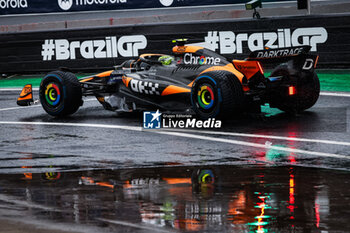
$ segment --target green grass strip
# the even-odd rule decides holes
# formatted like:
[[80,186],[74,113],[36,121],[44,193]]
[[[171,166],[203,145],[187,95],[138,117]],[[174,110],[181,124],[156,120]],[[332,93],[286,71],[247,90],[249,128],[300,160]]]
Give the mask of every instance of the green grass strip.
[[350,69],[349,71],[342,73],[336,73],[338,72],[330,73],[319,73],[318,76],[320,80],[321,88],[321,90],[326,91],[345,92],[350,92]]

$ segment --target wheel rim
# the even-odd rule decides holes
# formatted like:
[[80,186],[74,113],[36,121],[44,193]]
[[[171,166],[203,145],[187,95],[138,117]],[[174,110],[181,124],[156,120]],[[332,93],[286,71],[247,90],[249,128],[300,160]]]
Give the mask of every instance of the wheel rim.
[[58,86],[54,83],[50,83],[46,86],[45,91],[45,97],[46,101],[50,106],[54,107],[58,105],[61,99],[61,94]]
[[215,97],[212,86],[208,84],[202,84],[198,89],[197,98],[199,106],[203,109],[207,110],[213,107],[214,106],[215,98]]
[[198,179],[198,183],[203,184],[214,184],[215,182],[215,177],[212,171],[210,170],[202,170],[199,175]]

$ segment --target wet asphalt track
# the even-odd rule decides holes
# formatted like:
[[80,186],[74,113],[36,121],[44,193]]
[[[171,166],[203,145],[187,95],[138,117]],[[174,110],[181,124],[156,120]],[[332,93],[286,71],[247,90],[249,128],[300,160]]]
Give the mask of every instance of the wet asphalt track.
[[[0,207],[0,218],[10,222],[19,221],[29,227],[74,232],[171,232],[175,231],[242,232],[350,232],[347,220],[350,216],[349,203],[350,154],[349,97],[322,95],[316,105],[305,113],[292,117],[280,113],[259,117],[247,117],[223,123],[223,128],[219,132],[189,131],[184,132],[166,131],[145,131],[140,128],[142,119],[138,115],[118,117],[112,112],[104,111],[98,102],[89,98],[78,112],[69,118],[57,119],[48,116],[40,106],[17,108],[15,102],[18,91],[0,91]],[[203,173],[212,178],[204,186],[197,175]]]

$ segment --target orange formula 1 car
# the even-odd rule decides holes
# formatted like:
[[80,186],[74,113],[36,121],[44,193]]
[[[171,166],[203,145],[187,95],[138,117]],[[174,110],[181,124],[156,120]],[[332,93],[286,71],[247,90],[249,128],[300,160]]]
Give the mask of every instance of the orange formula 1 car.
[[[311,107],[315,104],[319,96],[320,87],[318,78],[314,70],[319,56],[308,54],[310,47],[306,46],[275,50],[254,51],[246,60],[236,60],[230,61],[218,54],[206,48],[185,44],[186,40],[176,40],[177,44],[173,49],[173,55],[155,54],[143,54],[136,60],[129,60],[109,71],[78,80],[74,74],[63,70],[49,73],[41,82],[39,93],[42,106],[47,113],[53,116],[65,116],[75,113],[83,103],[82,96],[95,96],[105,109],[117,112],[127,112],[159,109],[164,112],[186,111],[192,113],[203,119],[215,117],[228,117],[239,113],[253,111],[260,111],[260,106],[267,103],[284,111],[293,113],[302,111]],[[286,61],[275,68],[269,77],[265,77],[260,61]],[[23,90],[17,102],[20,105],[28,105],[32,100],[30,87]]]

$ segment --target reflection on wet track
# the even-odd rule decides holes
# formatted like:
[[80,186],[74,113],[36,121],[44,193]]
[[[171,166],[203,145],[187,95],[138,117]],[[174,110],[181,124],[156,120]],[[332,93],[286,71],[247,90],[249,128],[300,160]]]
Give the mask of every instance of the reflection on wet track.
[[[38,228],[54,233],[71,232],[238,232],[264,233],[269,232],[350,232],[348,221],[350,214],[349,174],[350,168],[349,140],[350,120],[349,98],[322,96],[314,108],[297,116],[292,117],[276,112],[259,119],[251,118],[236,119],[226,122],[221,131],[185,131],[140,131],[141,120],[140,116],[116,117],[114,113],[103,111],[98,102],[90,101],[71,117],[63,119],[50,118],[41,108],[33,107],[19,109],[14,106],[18,92],[0,95],[0,125],[1,129],[0,154],[0,231],[41,233]],[[19,223],[24,224],[23,230],[16,230]]]
[[26,173],[13,175],[0,175],[0,217],[39,219],[44,222],[49,221],[98,227],[102,230],[118,232],[132,231],[155,232],[181,231],[200,232],[299,232],[331,232],[338,231],[345,232],[350,230],[345,216],[349,216],[349,211],[344,203],[349,203],[349,173],[336,171],[289,166],[281,167],[270,167],[261,165],[242,168],[238,166],[163,167],[132,169],[67,172]]

